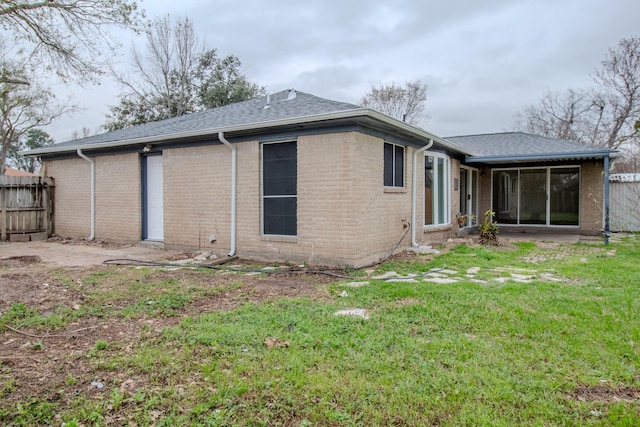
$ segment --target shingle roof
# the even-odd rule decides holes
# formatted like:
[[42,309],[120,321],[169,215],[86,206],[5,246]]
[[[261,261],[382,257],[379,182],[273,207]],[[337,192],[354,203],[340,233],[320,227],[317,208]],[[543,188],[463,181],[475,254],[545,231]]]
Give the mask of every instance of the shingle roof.
[[7,166],[6,168],[5,166],[5,176],[28,176],[33,177],[38,176],[37,174],[24,171],[12,168]]
[[221,107],[192,113],[169,119],[144,124],[119,130],[56,144],[55,147],[77,146],[81,149],[82,145],[131,140],[134,139],[202,130],[245,125],[279,120],[297,117],[311,116],[326,113],[359,109],[357,105],[325,99],[309,94],[292,90],[286,90],[270,95],[270,108],[264,108],[268,101],[266,96]]
[[520,132],[507,132],[501,133],[447,137],[445,139],[472,152],[473,156],[467,157],[467,160],[480,161],[533,160],[543,158],[568,158],[601,157],[610,153],[610,149],[591,146],[571,141],[547,137]]

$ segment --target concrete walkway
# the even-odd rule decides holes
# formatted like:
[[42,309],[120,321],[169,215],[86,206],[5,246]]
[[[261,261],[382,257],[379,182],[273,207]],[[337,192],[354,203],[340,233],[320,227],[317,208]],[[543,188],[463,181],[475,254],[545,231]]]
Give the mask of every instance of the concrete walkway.
[[182,253],[178,251],[170,251],[143,246],[125,245],[102,245],[97,243],[81,242],[37,241],[30,242],[0,243],[0,260],[15,257],[37,256],[42,262],[47,264],[68,267],[84,267],[98,265],[109,259],[125,259],[151,261],[157,261],[169,259]]

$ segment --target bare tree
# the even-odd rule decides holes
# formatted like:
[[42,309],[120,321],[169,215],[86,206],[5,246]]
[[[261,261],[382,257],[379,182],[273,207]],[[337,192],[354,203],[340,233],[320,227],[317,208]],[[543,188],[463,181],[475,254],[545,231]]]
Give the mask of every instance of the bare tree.
[[404,87],[398,86],[394,83],[389,84],[381,84],[380,87],[373,86],[370,91],[361,98],[360,103],[363,107],[371,108],[387,115],[414,125],[419,123],[426,118],[424,112],[425,106],[427,86],[417,79],[416,81],[406,82]]
[[568,88],[565,92],[546,91],[537,104],[526,105],[523,109],[514,116],[514,127],[530,133],[556,138],[576,141],[587,144],[598,145],[600,135],[593,123],[596,117],[595,124],[600,114],[600,109],[593,103],[593,94]]
[[52,91],[42,86],[35,80],[26,75],[24,64],[8,61],[3,55],[0,59],[2,66],[0,77],[0,175],[4,173],[8,153],[15,144],[32,129],[48,125],[56,118],[74,109],[67,103],[56,102]]
[[112,70],[116,79],[126,90],[121,96],[119,105],[111,106],[104,128],[108,130],[114,130],[134,125],[178,116],[210,107],[215,107],[248,99],[260,95],[264,89],[250,82],[241,73],[239,59],[232,55],[219,59],[215,49],[205,50],[196,38],[192,20],[187,17],[177,20],[174,25],[168,15],[153,22],[146,33],[146,50],[144,54],[133,47],[131,53],[133,72],[131,76]]
[[542,135],[574,140],[593,145],[625,150],[640,144],[640,126],[638,122],[640,115],[640,37],[626,39],[622,39],[617,46],[609,50],[599,69],[592,75],[596,87],[585,90],[568,89],[564,92],[546,92],[537,103],[525,106],[514,118],[514,128]]
[[70,136],[71,140],[77,140],[75,139],[85,138],[92,135],[93,134],[95,134],[89,127],[83,126],[80,131],[76,129],[72,131]]
[[9,33],[13,44],[21,47],[22,58],[38,65],[40,69],[54,70],[63,80],[73,76],[79,81],[86,81],[102,72],[102,63],[97,59],[113,49],[117,44],[107,29],[113,26],[128,28],[138,28],[144,13],[138,12],[136,1],[122,0],[58,0],[54,1],[12,0],[3,0],[0,4],[0,23]]
[[616,148],[626,142],[637,138],[639,129],[635,125],[640,117],[640,37],[622,39],[615,48],[610,48],[606,57],[601,63],[601,68],[596,71],[593,77],[595,81],[603,91],[596,102],[603,109],[603,126],[607,137],[603,144],[610,148]]

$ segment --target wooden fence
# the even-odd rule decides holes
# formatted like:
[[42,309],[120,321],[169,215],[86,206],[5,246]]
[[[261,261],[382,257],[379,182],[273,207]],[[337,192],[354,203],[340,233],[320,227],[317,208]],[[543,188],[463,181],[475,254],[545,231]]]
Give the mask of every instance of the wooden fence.
[[54,179],[49,177],[0,176],[0,238],[3,242],[7,240],[22,241],[41,239],[46,239],[53,231],[52,219]]

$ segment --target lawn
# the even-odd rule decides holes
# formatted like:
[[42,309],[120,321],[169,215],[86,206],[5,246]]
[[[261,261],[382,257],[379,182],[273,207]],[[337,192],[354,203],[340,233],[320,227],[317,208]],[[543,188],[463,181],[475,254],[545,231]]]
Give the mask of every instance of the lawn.
[[[6,347],[0,354],[0,425],[167,425],[253,426],[524,425],[640,425],[640,238],[631,235],[607,245],[595,244],[522,243],[492,248],[463,243],[434,256],[401,256],[369,270],[347,271],[344,279],[322,275],[248,274],[206,270],[175,270],[110,266],[91,272],[56,270],[45,272],[49,285],[75,298],[80,304],[60,303],[44,312],[38,304],[13,303],[0,317],[0,338]],[[335,315],[341,309],[364,309],[365,317]],[[32,276],[43,281],[42,270]]]

